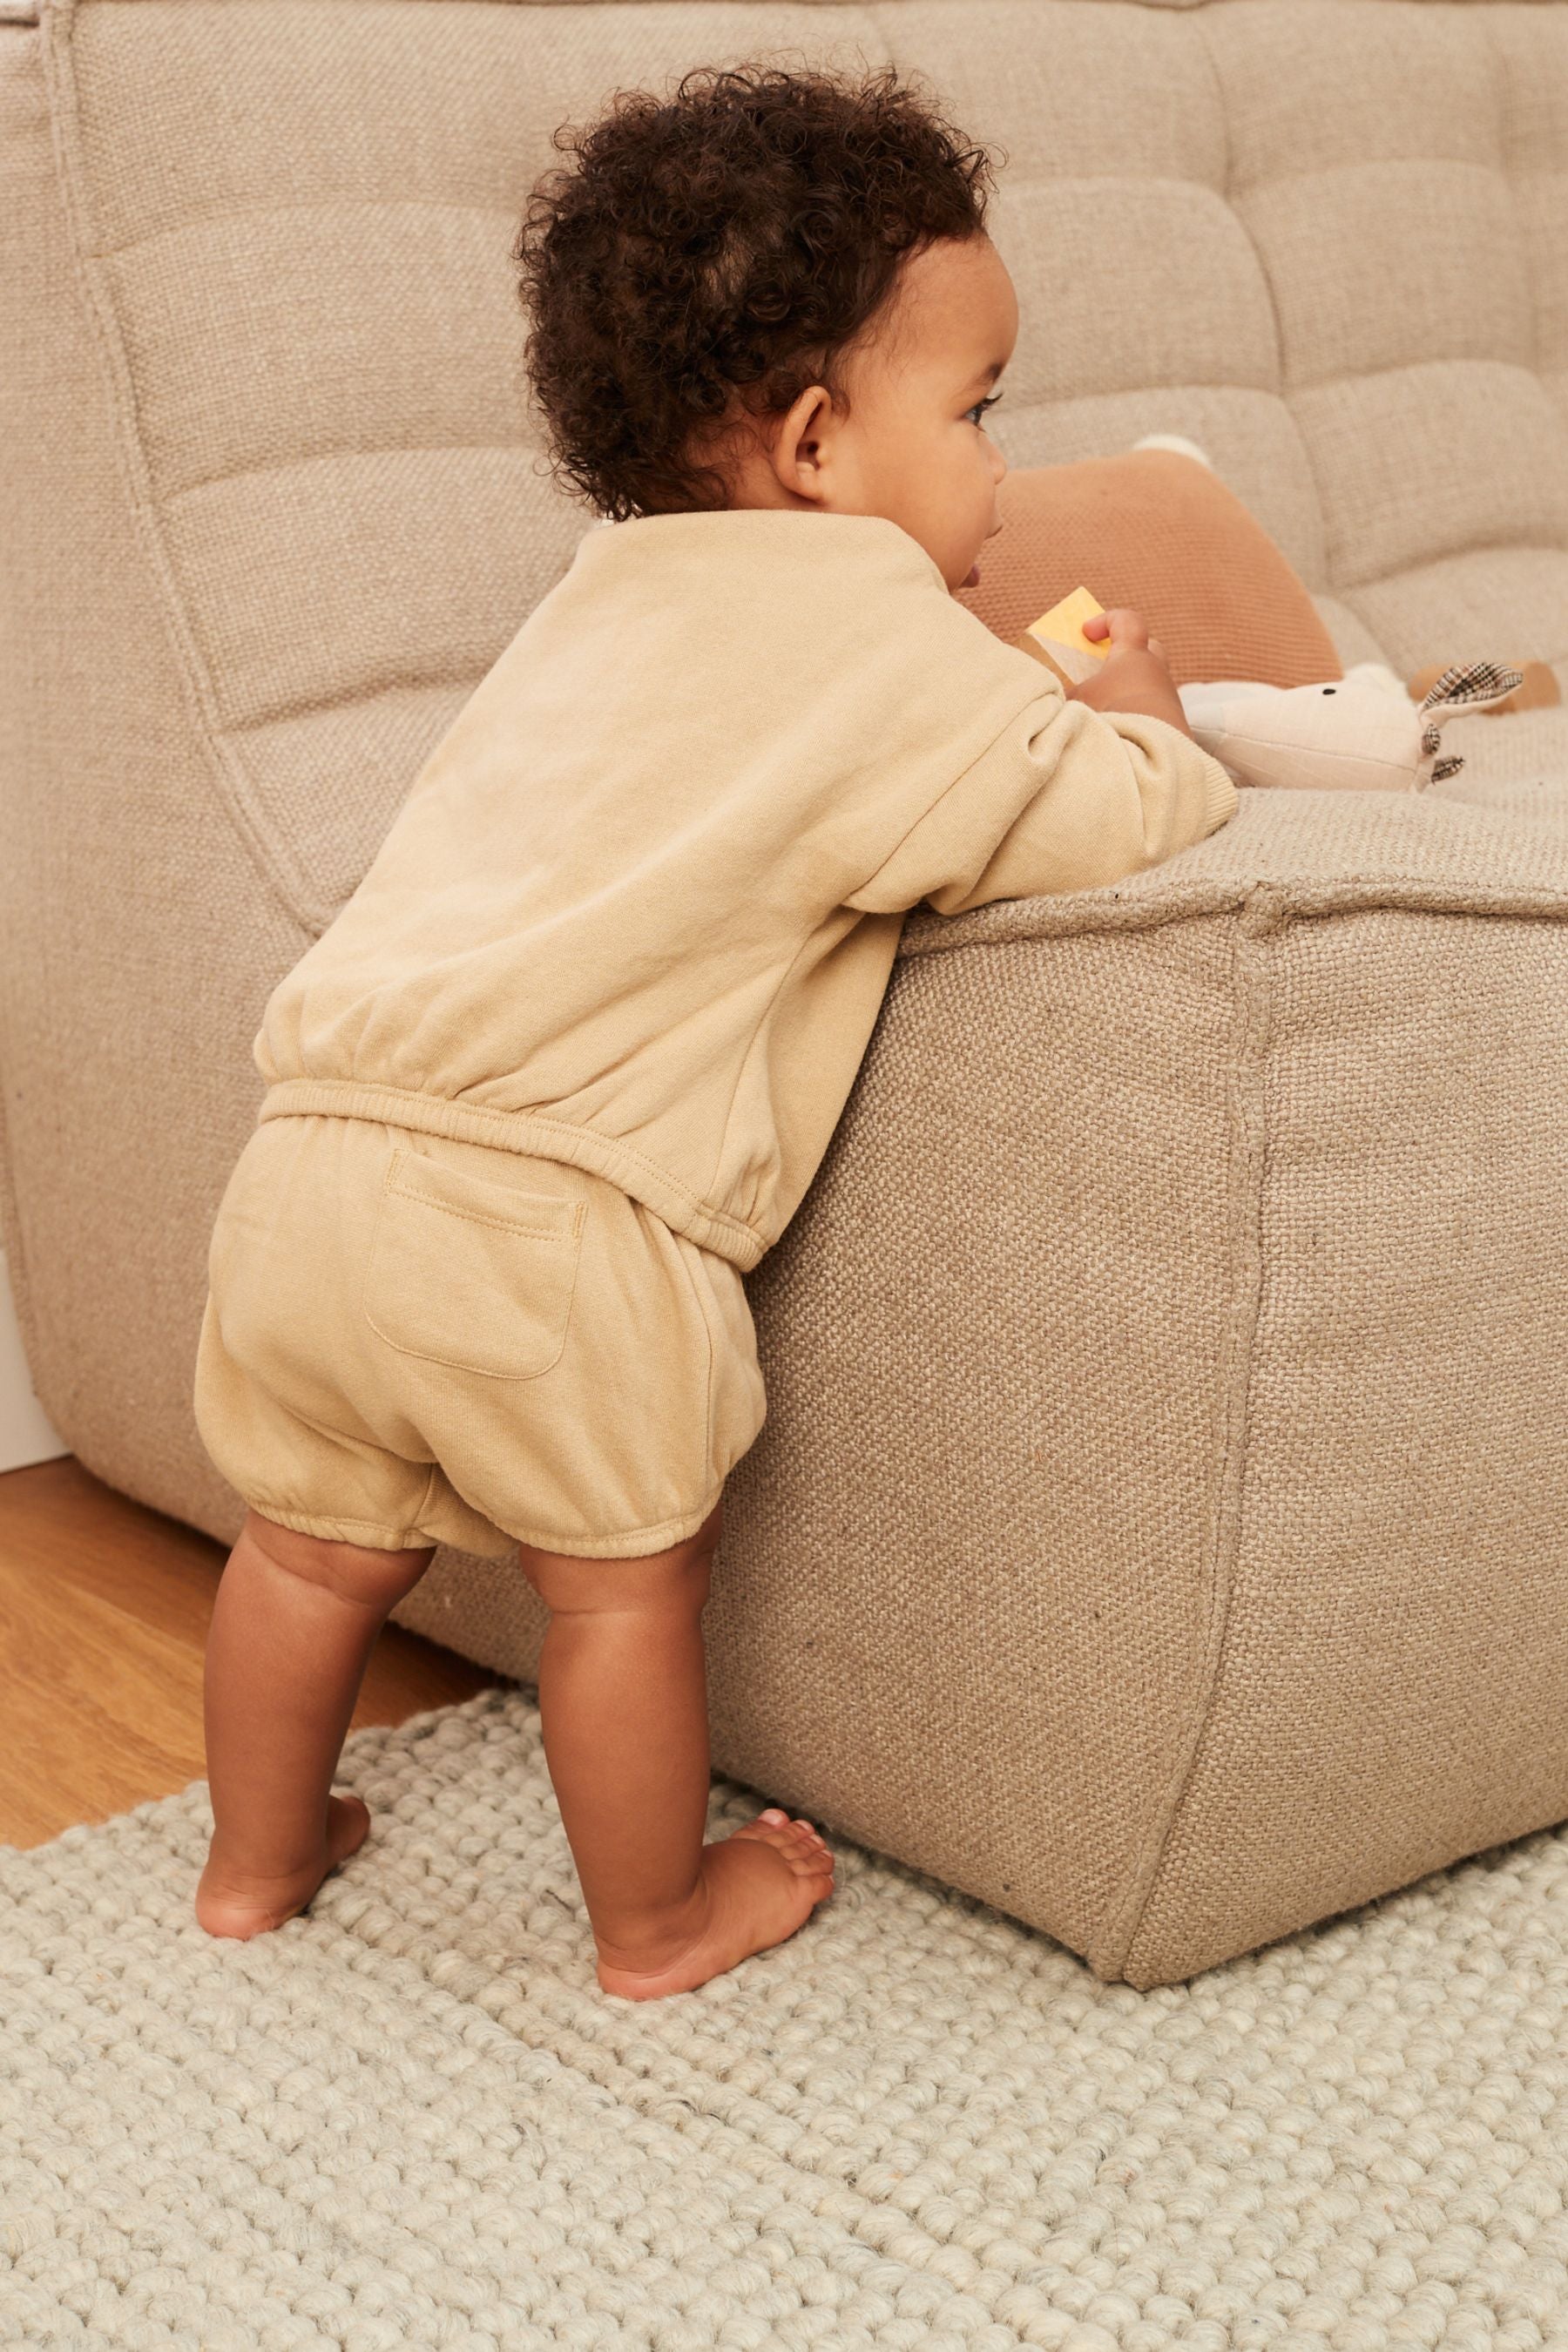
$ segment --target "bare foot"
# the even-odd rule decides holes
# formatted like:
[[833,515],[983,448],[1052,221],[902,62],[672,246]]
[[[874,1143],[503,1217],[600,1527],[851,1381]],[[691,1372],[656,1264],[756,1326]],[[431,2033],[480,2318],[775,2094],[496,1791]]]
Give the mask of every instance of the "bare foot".
[[214,1936],[246,1939],[277,1927],[306,1907],[326,1875],[362,1845],[371,1825],[368,1809],[358,1796],[329,1796],[325,1841],[321,1855],[303,1869],[288,1876],[262,1880],[227,1871],[211,1852],[198,1885],[195,1907],[199,1923]]
[[694,1989],[748,1957],[787,1939],[833,1890],[833,1855],[810,1823],[772,1807],[726,1838],[703,1846],[691,1921],[673,1929],[662,1944],[641,1948],[614,1948],[597,1938],[597,1977],[603,1990],[631,2000],[653,1999]]

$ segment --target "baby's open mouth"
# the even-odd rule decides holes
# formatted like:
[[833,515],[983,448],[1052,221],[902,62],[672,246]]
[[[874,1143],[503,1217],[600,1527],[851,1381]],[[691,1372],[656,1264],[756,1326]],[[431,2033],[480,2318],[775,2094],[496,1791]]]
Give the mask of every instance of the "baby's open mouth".
[[975,562],[967,574],[963,584],[966,586],[972,586],[978,584],[981,576],[979,565]]

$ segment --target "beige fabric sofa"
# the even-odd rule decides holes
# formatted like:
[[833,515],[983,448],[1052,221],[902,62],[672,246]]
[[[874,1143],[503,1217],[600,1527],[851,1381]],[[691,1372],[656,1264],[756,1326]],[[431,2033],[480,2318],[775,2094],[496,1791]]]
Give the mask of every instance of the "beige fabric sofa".
[[[1568,675],[1568,7],[1548,0],[919,0],[459,5],[437,0],[6,0],[0,24],[7,530],[0,582],[5,1234],[39,1393],[84,1463],[129,1494],[227,1538],[238,1508],[204,1461],[188,1402],[210,1217],[259,1098],[249,1049],[266,992],[353,887],[426,751],[570,555],[587,519],[548,488],[526,436],[509,236],[553,125],[686,64],[761,52],[915,66],[1006,160],[994,224],[1025,315],[997,433],[1015,465],[1066,460],[1171,431],[1198,441],[1308,581],[1345,661],[1525,656]],[[1115,888],[910,919],[882,1020],[831,1149],[793,1226],[749,1280],[772,1406],[734,1480],[709,1622],[715,1765],[775,1798],[1033,1924],[1135,1987],[1178,1979],[1568,1813],[1568,709],[1454,724],[1465,771],[1422,797],[1255,793],[1217,836]],[[542,1619],[518,1573],[444,1554],[400,1617],[503,1672],[530,1676]]]

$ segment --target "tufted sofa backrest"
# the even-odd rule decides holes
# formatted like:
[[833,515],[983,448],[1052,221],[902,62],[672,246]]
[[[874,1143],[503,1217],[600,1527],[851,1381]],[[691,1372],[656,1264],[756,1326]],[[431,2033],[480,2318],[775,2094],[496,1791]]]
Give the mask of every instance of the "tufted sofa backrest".
[[691,64],[756,57],[918,68],[967,130],[1005,151],[993,230],[1017,284],[1024,324],[993,429],[1016,466],[1115,451],[1152,430],[1194,437],[1304,575],[1346,661],[1519,655],[1568,667],[1568,7],[1555,0],[881,0],[868,6],[767,0],[636,0],[585,5],[437,0],[43,0],[40,36],[75,283],[50,295],[85,303],[115,407],[120,464],[166,629],[238,825],[284,907],[314,929],[353,888],[425,754],[569,557],[589,517],[551,486],[529,433],[509,243],[555,125],[590,116],[616,86],[659,84]]

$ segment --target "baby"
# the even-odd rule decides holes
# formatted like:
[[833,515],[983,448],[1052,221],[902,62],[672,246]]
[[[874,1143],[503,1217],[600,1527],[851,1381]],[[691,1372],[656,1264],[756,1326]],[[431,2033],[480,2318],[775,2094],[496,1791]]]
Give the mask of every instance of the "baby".
[[1236,786],[1194,742],[1160,648],[1125,608],[1092,625],[1114,649],[1072,693],[953,600],[995,530],[1005,461],[984,425],[1018,331],[1015,289],[984,224],[992,163],[889,69],[858,79],[752,67],[688,74],[672,98],[623,92],[533,192],[517,237],[531,385],[557,474],[601,519],[436,745],[358,890],[268,1000],[255,1052],[268,1090],[216,1220],[195,1398],[204,1444],[249,1507],[218,1589],[206,1656],[205,1734],[215,1831],[195,1906],[211,1934],[247,1938],[295,1915],[368,1833],[366,1806],[330,1787],[375,1634],[444,1542],[518,1563],[551,1612],[537,1667],[543,1747],[607,1992],[644,2000],[691,1989],[795,1932],[833,1890],[833,1856],[810,1822],[776,1807],[706,1843],[710,1769],[701,1625],[728,1474],[759,1434],[767,1407],[743,1279],[787,1223],[821,1160],[874,1027],[906,913],[1112,883],[1197,842],[1234,814]]

